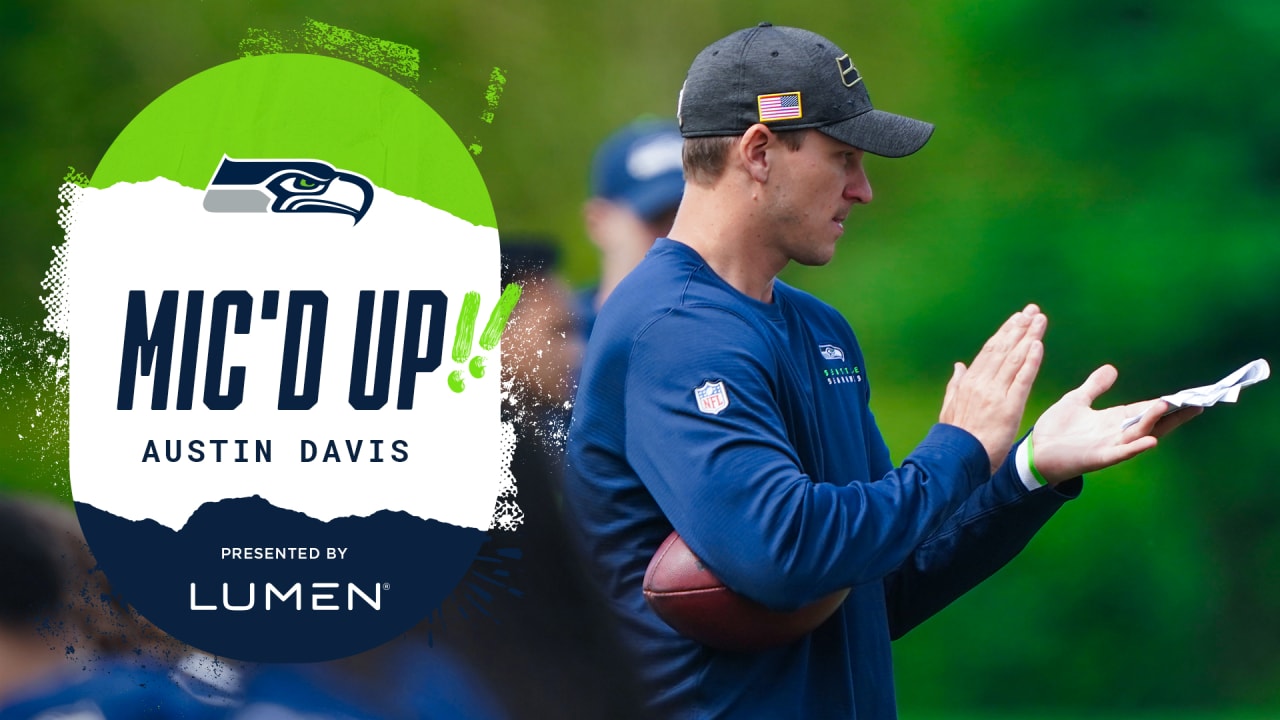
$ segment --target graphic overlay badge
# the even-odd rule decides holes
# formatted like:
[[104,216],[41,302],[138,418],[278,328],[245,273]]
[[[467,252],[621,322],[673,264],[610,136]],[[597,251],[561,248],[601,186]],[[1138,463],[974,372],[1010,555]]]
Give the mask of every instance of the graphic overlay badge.
[[270,55],[237,60],[193,76],[154,101],[115,139],[83,193],[68,231],[71,487],[85,535],[115,591],[163,630],[212,654],[251,661],[317,661],[354,654],[398,636],[436,608],[465,574],[492,524],[505,476],[498,372],[476,377],[462,393],[451,389],[441,359],[468,292],[495,302],[499,289],[499,239],[491,203],[471,154],[444,121],[418,97],[385,76],[346,61],[307,55]]

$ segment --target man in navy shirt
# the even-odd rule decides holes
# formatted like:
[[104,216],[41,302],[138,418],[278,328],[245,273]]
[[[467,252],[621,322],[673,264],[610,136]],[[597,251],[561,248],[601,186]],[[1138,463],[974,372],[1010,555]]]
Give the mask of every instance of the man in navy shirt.
[[[1169,414],[1162,400],[1093,411],[1090,404],[1115,381],[1115,369],[1104,365],[1040,416],[1031,434],[1014,446],[1025,403],[1041,362],[1046,318],[1034,304],[1011,316],[968,366],[956,362],[937,425],[896,468],[869,409],[869,380],[862,354],[848,323],[830,306],[775,279],[790,261],[817,266],[830,261],[850,210],[873,199],[862,153],[901,158],[925,145],[933,126],[873,109],[864,83],[847,55],[827,39],[806,31],[761,24],[715,42],[695,58],[682,91],[678,108],[687,185],[673,228],[604,303],[589,344],[569,435],[570,471],[566,492],[583,529],[590,553],[646,678],[654,710],[675,717],[894,718],[895,712],[890,643],[1004,565],[1081,485],[1080,474],[1112,465],[1155,446],[1157,438],[1196,412]],[[720,652],[679,635],[647,608],[641,588],[646,566],[659,545],[673,529],[728,587],[775,609],[793,609],[842,588],[852,588],[845,603],[817,630],[783,647],[752,653]],[[1141,412],[1142,421],[1122,431],[1124,418]]]

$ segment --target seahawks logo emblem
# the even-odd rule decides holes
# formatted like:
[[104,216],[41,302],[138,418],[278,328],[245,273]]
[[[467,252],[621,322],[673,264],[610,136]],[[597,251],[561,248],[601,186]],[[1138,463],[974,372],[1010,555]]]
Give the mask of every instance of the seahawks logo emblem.
[[358,174],[337,169],[326,163],[315,160],[239,160],[224,156],[206,189],[203,205],[208,212],[269,212],[273,213],[318,212],[351,215],[357,224],[368,211],[373,199],[373,185],[369,180]]

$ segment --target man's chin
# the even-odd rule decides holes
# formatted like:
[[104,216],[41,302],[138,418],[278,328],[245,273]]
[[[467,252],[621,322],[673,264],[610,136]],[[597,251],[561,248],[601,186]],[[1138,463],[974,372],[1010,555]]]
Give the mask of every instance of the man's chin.
[[801,265],[813,267],[825,266],[831,262],[835,253],[835,245],[833,244],[827,251],[817,251],[813,254],[800,257],[793,258],[794,261]]

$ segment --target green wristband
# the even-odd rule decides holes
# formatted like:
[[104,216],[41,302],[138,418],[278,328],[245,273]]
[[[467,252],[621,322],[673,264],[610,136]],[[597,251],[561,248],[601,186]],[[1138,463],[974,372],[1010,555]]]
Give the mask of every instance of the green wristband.
[[1034,447],[1032,437],[1033,434],[1028,434],[1026,443],[1028,452],[1027,455],[1028,465],[1035,479],[1042,485],[1049,485],[1048,481],[1045,479],[1037,469],[1034,460]]

